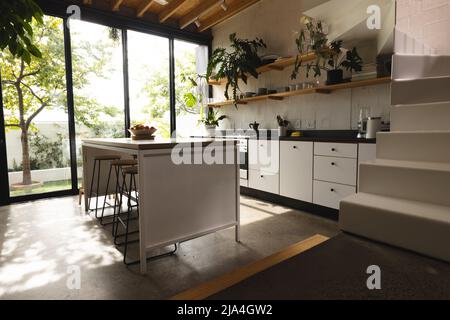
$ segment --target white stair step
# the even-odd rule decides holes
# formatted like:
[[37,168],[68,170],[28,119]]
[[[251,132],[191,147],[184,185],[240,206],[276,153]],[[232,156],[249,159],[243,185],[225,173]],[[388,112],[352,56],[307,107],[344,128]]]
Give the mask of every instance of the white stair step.
[[362,192],[389,196],[450,206],[450,163],[413,162],[409,161],[389,160],[384,160],[378,159],[373,161],[360,164],[359,183],[359,190]]
[[435,258],[450,262],[450,207],[400,199],[364,193],[358,193],[341,201],[339,222],[340,228],[344,231],[420,253]]
[[421,105],[399,106],[391,108],[391,131],[417,131],[440,130],[450,130],[450,102],[442,103]]
[[449,76],[422,79],[404,80],[393,80],[391,84],[391,105],[405,105],[444,102],[450,101],[450,74]]
[[444,77],[450,75],[450,55],[436,55],[432,56],[428,55],[403,55],[395,54],[393,57],[393,71],[392,78],[395,80],[407,80],[424,78],[435,77]]
[[401,160],[418,161],[441,162],[450,162],[450,131],[402,131],[398,132],[384,132],[377,134],[377,158],[380,159]]

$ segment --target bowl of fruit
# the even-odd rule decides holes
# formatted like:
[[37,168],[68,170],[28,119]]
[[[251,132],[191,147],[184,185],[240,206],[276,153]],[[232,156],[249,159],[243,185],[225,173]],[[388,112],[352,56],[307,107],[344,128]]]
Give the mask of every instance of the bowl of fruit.
[[157,130],[156,128],[141,124],[137,124],[129,129],[129,132],[135,137],[151,137]]

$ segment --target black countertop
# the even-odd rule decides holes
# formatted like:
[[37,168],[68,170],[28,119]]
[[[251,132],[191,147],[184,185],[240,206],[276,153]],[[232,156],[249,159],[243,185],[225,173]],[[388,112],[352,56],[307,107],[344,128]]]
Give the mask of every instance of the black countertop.
[[288,132],[288,136],[279,138],[277,130],[262,130],[257,133],[255,132],[246,132],[242,134],[245,131],[238,131],[238,133],[229,131],[217,131],[216,137],[218,138],[238,136],[243,137],[246,135],[248,139],[269,140],[292,141],[330,142],[341,143],[362,143],[375,144],[377,139],[371,139],[357,138],[358,131],[352,130],[301,130],[302,136],[300,137],[291,137],[290,135],[292,131]]
[[341,143],[359,143],[376,144],[376,139],[353,138],[338,137],[280,137],[279,141],[303,141],[308,142],[306,141],[319,142],[325,142],[330,143],[334,142]]

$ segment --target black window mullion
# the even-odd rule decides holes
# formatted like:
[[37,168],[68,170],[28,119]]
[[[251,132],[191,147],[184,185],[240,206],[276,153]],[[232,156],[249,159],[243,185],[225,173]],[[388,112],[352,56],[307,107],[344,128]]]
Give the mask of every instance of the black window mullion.
[[70,154],[72,189],[74,192],[78,190],[77,157],[76,150],[76,139],[75,116],[74,98],[73,89],[72,66],[72,55],[71,42],[70,31],[67,25],[67,18],[63,19],[64,37],[65,61],[66,74],[67,100],[68,120],[69,134]]
[[0,74],[0,169],[0,205],[4,205],[9,203],[9,185],[8,170],[6,150],[6,142],[4,121],[3,104],[2,94],[1,77],[1,72]]
[[171,133],[172,137],[175,131],[176,133],[176,94],[175,89],[176,91],[175,84],[175,67],[174,44],[174,39],[172,36],[169,40],[169,81],[170,103],[170,117]]
[[124,95],[124,104],[125,126],[125,136],[130,138],[130,134],[128,130],[131,126],[130,106],[129,91],[129,79],[128,56],[128,45],[127,30],[122,28],[122,41],[123,63],[123,73]]

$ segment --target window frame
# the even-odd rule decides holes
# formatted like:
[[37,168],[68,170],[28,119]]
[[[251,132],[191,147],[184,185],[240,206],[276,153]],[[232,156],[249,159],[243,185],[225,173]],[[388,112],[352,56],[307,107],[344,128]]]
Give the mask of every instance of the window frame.
[[[169,81],[170,103],[170,129],[173,134],[176,130],[176,109],[175,66],[174,41],[179,40],[189,42],[208,47],[208,57],[211,57],[212,39],[211,33],[200,33],[177,29],[173,27],[151,22],[136,19],[81,6],[82,10],[82,20],[88,22],[99,24],[104,26],[117,28],[122,33],[123,67],[125,136],[129,138],[130,116],[129,75],[128,42],[127,30],[130,30],[167,38],[169,43]],[[5,136],[5,130],[3,114],[3,100],[0,87],[0,167],[5,169],[0,169],[0,206],[12,203],[54,197],[69,196],[79,194],[77,175],[75,113],[72,66],[71,37],[68,21],[69,16],[66,12],[68,4],[49,0],[38,1],[45,14],[63,19],[63,24],[67,95],[68,121],[69,128],[70,160],[72,185],[71,189],[47,193],[13,197],[9,195],[9,190]]]

